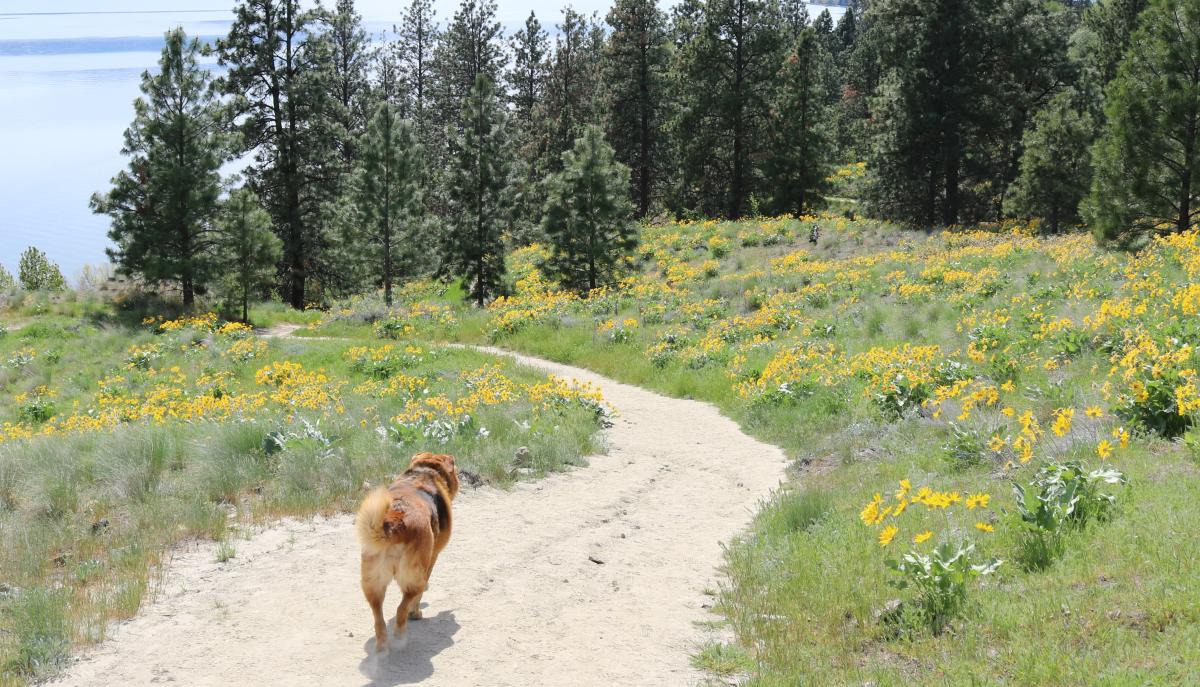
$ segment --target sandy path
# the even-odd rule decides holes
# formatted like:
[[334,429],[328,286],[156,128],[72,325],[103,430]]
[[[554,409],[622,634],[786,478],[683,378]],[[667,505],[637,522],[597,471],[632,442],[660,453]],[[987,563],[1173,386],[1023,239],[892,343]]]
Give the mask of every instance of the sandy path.
[[[711,405],[665,397],[575,368],[517,356],[528,364],[565,376],[597,383],[620,414],[608,435],[609,455],[592,458],[590,466],[504,491],[487,488],[464,492],[456,504],[454,538],[441,557],[424,600],[426,619],[410,624],[408,645],[377,659],[369,657],[371,616],[358,587],[358,551],[350,515],[316,521],[283,523],[237,543],[238,556],[227,564],[215,564],[211,543],[178,554],[168,568],[163,592],[139,617],[116,628],[111,639],[76,663],[58,685],[141,685],[173,682],[184,685],[471,685],[490,686],[693,685],[703,678],[689,664],[689,655],[705,637],[696,623],[711,619],[703,589],[714,584],[721,544],[745,527],[757,502],[781,480],[785,461],[781,450],[749,438]],[[395,587],[388,596],[389,605],[400,602]]]

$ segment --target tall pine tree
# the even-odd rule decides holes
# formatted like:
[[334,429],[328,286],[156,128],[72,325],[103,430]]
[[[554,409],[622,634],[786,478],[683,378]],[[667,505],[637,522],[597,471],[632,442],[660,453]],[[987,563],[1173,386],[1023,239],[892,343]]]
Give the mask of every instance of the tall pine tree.
[[322,33],[321,13],[303,9],[299,0],[242,0],[235,10],[235,19],[228,37],[217,42],[218,62],[229,70],[222,80],[223,90],[232,97],[239,110],[239,129],[243,135],[244,151],[255,155],[246,172],[250,186],[259,194],[283,243],[282,291],[292,307],[303,308],[309,303],[311,281],[328,282],[338,279],[338,270],[330,256],[334,247],[325,231],[324,214],[331,189],[329,185],[330,165],[337,159],[328,116],[329,52],[317,37]]
[[1078,208],[1090,185],[1091,173],[1089,147],[1093,133],[1093,122],[1089,114],[1077,112],[1070,92],[1058,96],[1035,116],[1033,127],[1025,133],[1019,174],[1005,201],[1005,211],[1011,215],[1044,218],[1051,233],[1079,222]]
[[517,245],[535,242],[538,238],[541,208],[544,201],[542,182],[547,173],[546,144],[547,129],[544,120],[548,65],[549,37],[534,13],[530,12],[522,28],[510,38],[511,66],[507,73],[508,96],[512,111],[510,123],[510,136],[515,155],[514,169],[512,221],[508,234]]
[[492,83],[485,74],[480,73],[465,101],[459,119],[463,123],[458,133],[448,126],[451,137],[451,167],[448,183],[451,227],[444,238],[441,272],[462,278],[470,298],[481,307],[501,290],[505,269],[503,236],[510,196],[507,187],[510,176],[511,161],[505,127],[505,111]]
[[[706,0],[703,6],[704,18],[703,28],[682,53],[681,78],[687,90],[684,117],[676,123],[675,135],[687,137],[684,147],[684,185],[701,188],[700,209],[706,216],[719,213],[731,219],[751,213],[751,197],[759,189],[762,176],[761,160],[765,151],[770,106],[784,49],[781,15],[777,4],[771,0]],[[719,175],[721,179],[697,183],[696,176]],[[711,189],[721,187],[723,197],[711,197]]]
[[1106,95],[1107,126],[1093,150],[1095,173],[1085,212],[1097,237],[1107,241],[1129,243],[1155,233],[1187,230],[1200,214],[1200,137],[1200,0],[1153,0],[1141,16],[1140,25]]
[[372,276],[384,289],[385,302],[390,306],[393,301],[393,285],[405,276],[410,276],[420,243],[424,218],[424,205],[422,187],[423,169],[423,152],[411,122],[402,119],[393,105],[385,102],[379,105],[369,124],[368,131],[361,143],[362,159],[354,194],[354,202],[357,209],[358,245],[371,269]]
[[988,106],[993,74],[987,60],[991,46],[997,0],[884,0],[871,6],[871,31],[862,40],[876,43],[881,64],[891,66],[871,113],[877,124],[870,160],[869,200],[872,210],[880,216],[927,225],[958,223],[964,202],[961,191],[971,171],[965,167],[976,159],[975,136],[994,113]]
[[556,171],[561,168],[562,153],[571,148],[575,139],[586,125],[596,123],[599,115],[600,53],[594,38],[595,27],[587,17],[568,7],[563,10],[563,21],[557,27],[558,31],[550,61],[544,112],[547,128],[546,156],[548,168]]
[[521,29],[510,37],[510,49],[512,56],[512,64],[506,75],[514,125],[523,129],[533,129],[535,113],[542,102],[546,86],[546,62],[549,51],[549,38],[535,14],[532,10]]
[[463,128],[463,104],[473,90],[479,76],[484,76],[490,84],[500,84],[504,58],[501,26],[496,17],[496,4],[491,0],[463,0],[437,45],[432,72],[436,83],[438,103],[437,119],[441,124],[450,123],[457,129]]
[[774,98],[771,114],[771,148],[766,165],[766,172],[776,210],[800,215],[817,200],[815,196],[824,184],[828,169],[829,151],[826,132],[827,122],[827,86],[822,80],[824,64],[827,58],[820,41],[820,36],[812,26],[801,31],[783,65],[779,78],[780,86]]
[[222,133],[222,109],[210,86],[209,72],[198,64],[201,48],[198,40],[188,40],[181,28],[167,33],[157,73],[143,73],[140,97],[134,102],[135,118],[126,132],[122,153],[130,158],[128,169],[114,176],[109,193],[92,195],[91,206],[94,212],[106,214],[113,218],[109,235],[116,247],[107,252],[122,274],[138,276],[150,283],[168,283],[180,288],[185,309],[193,309],[196,294],[203,291],[217,271],[214,222],[220,190],[220,167],[230,157],[227,137]]
[[602,73],[604,86],[606,137],[614,146],[616,159],[631,169],[631,194],[635,200],[637,217],[645,217],[649,212],[656,193],[661,185],[661,131],[663,127],[669,53],[669,37],[665,16],[657,7],[655,0],[618,0],[606,18],[612,30],[605,48]]
[[434,98],[434,55],[442,35],[431,0],[412,0],[405,13],[400,24],[394,27],[397,39],[393,47],[395,59],[404,87],[407,108],[402,110],[415,123],[421,142],[431,148],[432,137],[440,135],[441,127],[433,125],[430,114]]
[[356,11],[353,0],[337,0],[335,8],[330,12],[325,36],[330,54],[331,65],[330,85],[332,90],[331,117],[336,127],[335,136],[348,175],[356,161],[355,144],[364,131],[370,112],[370,94],[369,71],[372,55],[368,37],[363,25],[361,15]]

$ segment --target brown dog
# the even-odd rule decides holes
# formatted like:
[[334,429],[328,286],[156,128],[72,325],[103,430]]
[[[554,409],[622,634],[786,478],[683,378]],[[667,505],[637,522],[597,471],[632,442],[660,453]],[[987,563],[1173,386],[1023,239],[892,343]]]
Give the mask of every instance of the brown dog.
[[408,618],[419,619],[421,596],[427,587],[430,574],[439,554],[448,542],[451,532],[451,502],[458,491],[459,485],[453,456],[421,453],[413,456],[409,469],[387,488],[379,487],[367,495],[358,511],[357,527],[362,547],[361,585],[374,616],[377,653],[387,649],[387,631],[382,606],[389,583],[394,578],[404,594],[397,611],[395,637],[403,639]]

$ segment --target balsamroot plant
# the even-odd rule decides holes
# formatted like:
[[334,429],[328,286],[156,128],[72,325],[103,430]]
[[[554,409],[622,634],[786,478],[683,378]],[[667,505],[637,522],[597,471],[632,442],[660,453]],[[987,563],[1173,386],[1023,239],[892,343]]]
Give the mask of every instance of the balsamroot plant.
[[973,580],[994,573],[1002,563],[998,558],[992,558],[976,563],[974,555],[975,544],[967,542],[955,544],[944,542],[927,554],[914,550],[903,555],[899,561],[889,559],[885,564],[900,575],[899,579],[890,580],[889,584],[899,589],[912,589],[920,619],[934,635],[941,634],[949,622],[959,615],[967,602],[969,585]]
[[1043,466],[1028,486],[1018,483],[1014,484],[1016,511],[1022,530],[1018,560],[1025,569],[1045,569],[1061,556],[1070,533],[1080,533],[1091,521],[1103,521],[1109,517],[1117,499],[1106,487],[1128,484],[1125,475],[1118,470],[1105,468],[1088,471],[1078,459]]

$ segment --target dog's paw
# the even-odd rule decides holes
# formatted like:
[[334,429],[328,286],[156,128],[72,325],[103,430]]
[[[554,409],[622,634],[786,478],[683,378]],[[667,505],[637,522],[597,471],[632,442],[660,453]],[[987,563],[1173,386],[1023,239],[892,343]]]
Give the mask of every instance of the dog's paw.
[[389,646],[391,650],[401,650],[405,648],[408,642],[408,637],[407,632],[398,636],[394,636],[390,639]]
[[411,620],[419,620],[423,618],[422,612],[419,608],[415,608],[409,612],[408,617]]

